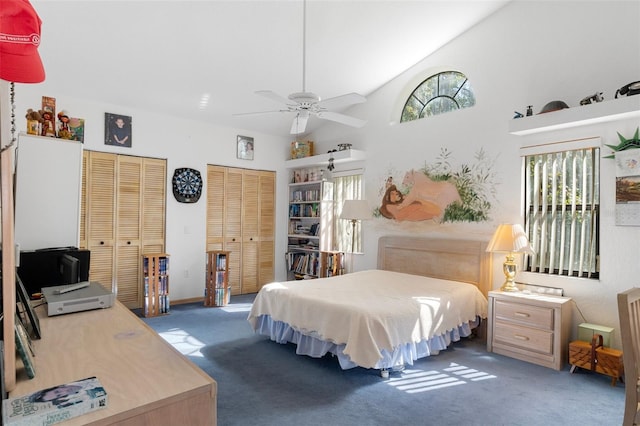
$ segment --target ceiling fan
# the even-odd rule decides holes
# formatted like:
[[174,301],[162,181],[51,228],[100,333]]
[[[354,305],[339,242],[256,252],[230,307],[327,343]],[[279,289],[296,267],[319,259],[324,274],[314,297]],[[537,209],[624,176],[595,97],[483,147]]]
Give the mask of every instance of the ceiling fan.
[[299,134],[304,132],[309,118],[313,116],[354,127],[362,127],[366,121],[333,111],[347,106],[365,102],[367,98],[357,93],[351,93],[322,100],[316,93],[306,92],[306,0],[303,0],[303,41],[302,64],[302,91],[290,94],[286,98],[272,91],[266,90],[257,91],[256,94],[284,105],[280,110],[233,114],[237,115],[254,115],[274,113],[295,113],[290,132],[292,134]]

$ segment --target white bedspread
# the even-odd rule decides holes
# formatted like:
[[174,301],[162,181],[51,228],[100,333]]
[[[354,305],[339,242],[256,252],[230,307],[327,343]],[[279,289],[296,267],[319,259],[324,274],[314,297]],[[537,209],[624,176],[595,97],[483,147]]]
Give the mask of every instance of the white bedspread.
[[382,270],[370,270],[322,279],[282,282],[265,285],[256,297],[248,318],[255,331],[260,316],[268,315],[274,320],[286,323],[302,333],[335,343],[345,345],[344,352],[355,363],[366,368],[373,368],[382,357],[381,350],[391,351],[402,344],[421,341],[440,335],[470,321],[487,316],[487,300],[475,285]]

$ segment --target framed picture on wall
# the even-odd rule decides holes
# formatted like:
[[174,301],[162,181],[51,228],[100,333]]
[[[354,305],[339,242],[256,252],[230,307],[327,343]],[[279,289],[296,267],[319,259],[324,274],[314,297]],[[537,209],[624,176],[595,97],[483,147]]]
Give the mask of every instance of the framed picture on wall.
[[237,135],[237,159],[252,160],[254,159],[254,138],[245,136]]
[[132,117],[128,116],[109,113],[105,113],[105,144],[109,145],[125,147],[132,147]]

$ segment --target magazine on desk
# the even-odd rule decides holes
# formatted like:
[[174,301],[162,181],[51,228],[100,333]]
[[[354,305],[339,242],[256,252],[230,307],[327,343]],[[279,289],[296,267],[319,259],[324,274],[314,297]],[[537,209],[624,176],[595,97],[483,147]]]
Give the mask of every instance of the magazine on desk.
[[107,393],[96,376],[36,391],[30,394],[4,400],[2,409],[3,425],[10,425],[14,426],[21,425],[51,425],[103,408],[107,407]]

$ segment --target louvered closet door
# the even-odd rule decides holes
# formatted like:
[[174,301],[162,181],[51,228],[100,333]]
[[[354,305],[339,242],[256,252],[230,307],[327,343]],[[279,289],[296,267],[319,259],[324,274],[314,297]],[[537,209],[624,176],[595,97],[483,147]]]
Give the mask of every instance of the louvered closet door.
[[166,160],[137,157],[97,152],[85,151],[85,167],[83,171],[83,199],[81,203],[81,221],[85,234],[81,228],[81,241],[86,234],[86,246],[91,252],[90,279],[99,282],[108,289],[115,292],[118,299],[130,308],[140,308],[142,303],[141,256],[142,252],[165,252]]
[[275,246],[274,238],[275,234],[275,172],[262,172],[259,176],[259,246],[258,261],[259,265],[258,272],[258,290],[264,285],[274,281],[274,268]]
[[115,274],[115,287],[118,300],[130,308],[138,307],[140,303],[139,289],[141,253],[141,205],[142,157],[118,156],[118,167],[116,217],[117,222],[116,235],[116,253],[114,266]]
[[275,181],[275,173],[262,171],[214,166],[208,166],[207,173],[207,250],[218,250],[223,249],[231,252],[229,262],[229,280],[233,295],[257,292],[263,284],[273,281]]
[[83,186],[87,195],[86,202],[86,213],[90,220],[83,221],[86,225],[87,247],[90,251],[90,280],[99,282],[108,290],[113,290],[113,264],[115,237],[115,191],[116,169],[116,156],[112,154],[84,151],[87,167],[86,181]]
[[82,166],[82,183],[81,187],[80,210],[80,219],[79,242],[79,248],[84,249],[88,248],[87,237],[86,223],[87,205],[87,181],[89,162],[88,156],[86,151],[83,151]]
[[223,250],[224,244],[224,228],[225,224],[224,211],[226,168],[208,165],[207,170],[206,194],[207,212],[207,251],[219,250]]
[[166,169],[166,160],[161,159],[143,158],[142,207],[142,247],[143,253],[165,253],[166,227],[166,188],[167,184]]
[[259,172],[255,171],[245,171],[243,175],[242,188],[242,244],[241,273],[241,292],[244,294],[257,292],[258,288],[258,256],[259,234],[259,213],[258,204],[259,200],[258,196],[259,192]]
[[227,168],[226,174],[225,187],[224,207],[225,211],[224,242],[224,249],[231,252],[229,262],[229,281],[232,295],[242,294],[241,280],[242,268],[241,270],[242,247],[242,221],[243,169]]

